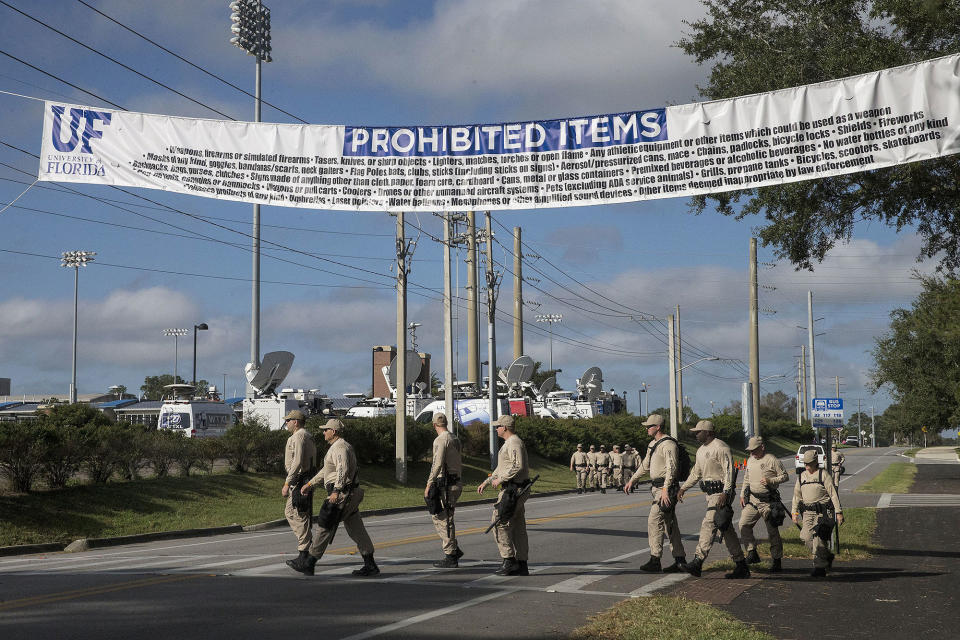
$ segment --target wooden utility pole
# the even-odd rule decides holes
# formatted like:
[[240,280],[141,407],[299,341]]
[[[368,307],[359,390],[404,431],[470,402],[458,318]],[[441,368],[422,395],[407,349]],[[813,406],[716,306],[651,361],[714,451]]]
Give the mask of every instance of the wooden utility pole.
[[522,273],[522,254],[521,227],[514,227],[514,254],[513,269],[514,275],[513,308],[514,321],[513,326],[513,352],[514,360],[523,355],[523,320]]
[[468,229],[467,288],[467,313],[468,353],[467,380],[475,385],[478,391],[481,387],[480,363],[479,356],[478,313],[478,258],[475,213],[471,211],[467,213]]
[[395,371],[396,377],[395,420],[395,455],[396,479],[401,484],[406,484],[407,477],[405,425],[406,389],[406,341],[407,307],[406,291],[407,277],[407,259],[408,247],[405,239],[404,212],[397,212],[396,248],[397,270],[397,350]]

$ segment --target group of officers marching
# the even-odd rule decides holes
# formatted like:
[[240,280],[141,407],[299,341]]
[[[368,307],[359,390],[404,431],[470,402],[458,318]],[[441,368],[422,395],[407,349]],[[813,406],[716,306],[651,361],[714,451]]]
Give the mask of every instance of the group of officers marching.
[[570,460],[570,470],[576,473],[578,495],[587,492],[599,491],[605,495],[607,488],[619,490],[624,487],[625,479],[630,477],[636,469],[638,457],[636,451],[627,443],[622,452],[619,445],[614,445],[608,454],[604,445],[600,445],[598,452],[595,445],[590,445],[588,451],[583,451],[583,444],[578,444],[576,450]]
[[[777,458],[766,452],[761,437],[751,438],[747,448],[750,453],[739,493],[730,447],[716,437],[712,421],[702,419],[692,430],[700,443],[695,464],[683,480],[680,444],[664,432],[664,417],[652,413],[643,424],[651,440],[642,459],[631,447],[583,451],[580,444],[571,459],[570,468],[577,472],[577,490],[616,488],[631,493],[643,475],[650,474],[652,503],[648,518],[649,560],[639,568],[646,572],[686,572],[698,577],[716,538],[722,540],[737,566],[726,578],[749,578],[749,564],[759,562],[753,529],[763,519],[770,541],[773,572],[781,571],[782,543],[778,528],[787,514],[778,490],[789,476]],[[381,572],[374,558],[374,547],[358,511],[364,496],[355,451],[343,437],[344,425],[339,419],[329,419],[320,430],[329,447],[318,471],[316,463],[317,450],[312,435],[305,429],[306,415],[295,409],[284,417],[289,434],[284,457],[287,474],[280,494],[286,498],[285,516],[298,541],[298,556],[285,564],[305,575],[314,575],[315,566],[333,540],[341,522],[365,563],[352,574],[358,577],[375,577]],[[529,576],[525,505],[532,482],[526,448],[515,432],[514,417],[505,414],[493,423],[502,442],[495,470],[476,488],[479,495],[491,486],[499,491],[491,520],[502,562],[497,576]],[[456,569],[463,554],[456,536],[454,510],[463,490],[461,443],[449,433],[446,416],[437,413],[432,421],[437,435],[433,443],[432,464],[423,494],[443,550],[443,557],[433,564],[436,568]],[[814,577],[823,577],[834,558],[827,545],[831,524],[844,521],[833,474],[818,467],[816,451],[804,453],[805,471],[799,475],[794,489],[791,513],[793,522],[801,528],[801,539],[813,551]],[[707,502],[694,557],[688,563],[676,517],[676,506],[697,482]],[[314,509],[313,492],[325,490],[326,496],[316,516],[318,531],[313,533]],[[670,541],[673,563],[664,567],[661,558],[665,539]],[[733,505],[738,495],[742,510],[738,528],[733,527]]]

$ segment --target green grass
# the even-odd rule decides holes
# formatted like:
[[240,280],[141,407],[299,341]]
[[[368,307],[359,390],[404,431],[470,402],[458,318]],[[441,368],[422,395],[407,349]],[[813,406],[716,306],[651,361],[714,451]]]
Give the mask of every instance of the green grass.
[[[851,508],[843,510],[844,522],[840,527],[840,552],[835,560],[841,562],[867,559],[879,552],[880,548],[873,539],[876,528],[876,508]],[[783,543],[785,558],[800,559],[811,559],[811,551],[802,542],[799,536],[800,530],[790,520],[785,520],[780,532]],[[751,572],[768,573],[770,550],[769,543],[761,542],[758,546],[758,551],[765,561],[762,565],[751,565]],[[730,558],[708,564],[704,570],[731,570],[734,566]],[[764,531],[762,524],[758,524],[760,531]]]
[[680,640],[709,638],[713,640],[772,640],[772,636],[758,631],[727,613],[708,605],[679,597],[655,596],[622,601],[611,608],[591,618],[588,624],[574,630],[570,637],[574,640],[643,640],[654,638],[661,640]]
[[914,457],[917,452],[921,450],[920,446],[915,448],[912,448],[905,451],[901,454],[907,457]]
[[892,463],[873,479],[857,488],[856,491],[870,493],[908,493],[914,481],[917,471],[917,466],[912,463]]
[[[274,474],[224,473],[183,478],[173,477],[96,485],[73,486],[62,490],[19,495],[0,496],[0,546],[56,542],[66,544],[78,538],[96,538],[236,524],[247,525],[283,518],[284,499],[280,494],[284,476]],[[361,466],[360,480],[365,492],[362,510],[407,506],[423,506],[423,488],[429,468],[429,463],[421,462],[408,465],[408,486],[397,484],[393,466]],[[574,488],[575,480],[568,467],[530,455],[532,475],[541,474],[533,493]],[[465,486],[461,503],[497,496],[490,488],[480,497],[475,488],[488,474],[488,458],[468,458],[463,461]]]

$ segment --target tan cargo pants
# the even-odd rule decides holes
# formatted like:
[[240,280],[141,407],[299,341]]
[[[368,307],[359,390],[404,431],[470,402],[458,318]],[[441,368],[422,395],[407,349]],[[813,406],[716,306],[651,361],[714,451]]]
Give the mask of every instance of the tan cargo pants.
[[651,487],[651,495],[653,499],[653,504],[648,515],[648,540],[651,557],[661,557],[663,550],[665,536],[669,538],[674,558],[686,557],[677,520],[675,508],[665,513],[661,508],[659,501],[662,489],[655,487]]
[[455,554],[458,548],[458,544],[454,520],[454,514],[455,506],[462,492],[463,485],[459,483],[448,488],[448,492],[450,503],[449,517],[450,525],[450,536],[447,535],[447,514],[446,510],[436,515],[431,516],[433,524],[437,533],[441,540],[443,551],[447,556]]
[[[696,555],[702,559],[706,559],[714,543],[715,534],[717,530],[714,522],[715,510],[723,493],[706,496],[707,510],[701,525],[699,540],[696,550]],[[732,522],[730,526],[722,535],[722,539],[732,559],[736,562],[743,560],[744,556],[734,524]]]
[[[356,544],[361,555],[365,555],[374,553],[374,547],[359,514],[359,506],[363,499],[364,493],[363,488],[356,488],[350,492],[349,498],[345,502],[341,502],[343,509],[342,522],[348,535]],[[314,538],[309,550],[310,555],[321,558],[335,533],[336,529],[319,529],[317,534]],[[317,506],[317,501],[322,498],[322,494],[315,497],[315,509]]]
[[820,516],[814,511],[805,511],[801,517],[802,529],[801,527],[800,538],[811,550],[815,568],[828,568],[831,553],[828,548],[827,543],[820,538],[815,534],[814,529],[818,523]]
[[586,467],[575,467],[575,471],[577,482],[577,489],[586,489],[588,484],[589,476],[589,469]]
[[779,559],[783,557],[783,545],[779,530],[769,519],[770,509],[770,503],[751,500],[742,510],[739,525],[741,539],[747,553],[756,549],[756,540],[754,534],[754,529],[758,521],[762,519],[766,527],[770,544],[772,559]]
[[604,489],[608,488],[610,481],[610,471],[609,467],[601,467],[599,470],[600,484],[600,488]]
[[288,496],[287,499],[284,514],[288,523],[298,539],[298,551],[302,551],[309,548],[312,540],[311,529],[311,523],[306,515],[302,515],[292,506],[292,496]]
[[[527,561],[529,548],[525,517],[525,503],[530,494],[526,494],[518,499],[515,511],[509,521],[499,523],[494,529],[495,536],[501,558],[514,558],[518,561]],[[502,500],[504,491],[499,492],[497,504]],[[491,522],[496,521],[497,513],[495,508]]]

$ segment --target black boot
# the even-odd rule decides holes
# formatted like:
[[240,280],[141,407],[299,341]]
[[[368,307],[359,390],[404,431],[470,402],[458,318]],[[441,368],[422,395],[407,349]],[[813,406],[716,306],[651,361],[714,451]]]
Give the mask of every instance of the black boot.
[[519,563],[515,558],[509,557],[511,558],[503,558],[502,566],[495,572],[495,575],[504,576],[509,576],[516,575],[516,573],[519,569]]
[[695,577],[700,577],[702,572],[703,559],[696,555],[691,562],[684,564],[683,569],[691,575]]
[[828,559],[828,568],[832,568],[833,563],[835,558],[835,554],[831,552],[830,553]]
[[286,564],[296,571],[304,574],[310,576],[314,575],[314,569],[317,559],[310,555],[307,550],[301,550],[297,558],[291,560],[287,560]]
[[464,552],[458,547],[453,555],[458,560],[464,556]]
[[659,573],[661,570],[661,563],[659,557],[651,556],[649,560],[638,568],[642,571],[652,573]]
[[365,554],[362,556],[364,561],[364,566],[352,572],[352,576],[363,577],[368,577],[380,575],[380,571],[374,560],[373,553],[369,554]]
[[528,565],[527,561],[518,561],[518,567],[516,573],[513,575],[522,576],[530,576],[529,572]]
[[449,555],[445,555],[444,558],[434,563],[433,566],[437,568],[458,568],[458,558],[454,553]]
[[770,570],[771,573],[777,573],[782,572],[781,558],[774,558],[771,563]]
[[756,550],[757,549],[753,549],[747,553],[745,560],[749,564],[753,564],[758,563],[762,560],[759,555]]
[[725,578],[730,579],[744,579],[750,577],[750,570],[746,559],[736,562],[734,570],[730,573],[725,574]]
[[822,577],[826,576],[826,568],[815,568],[811,571],[810,576],[815,578]]
[[684,570],[683,568],[686,563],[685,555],[679,557],[675,557],[674,564],[667,567],[663,568],[663,573],[677,573]]

